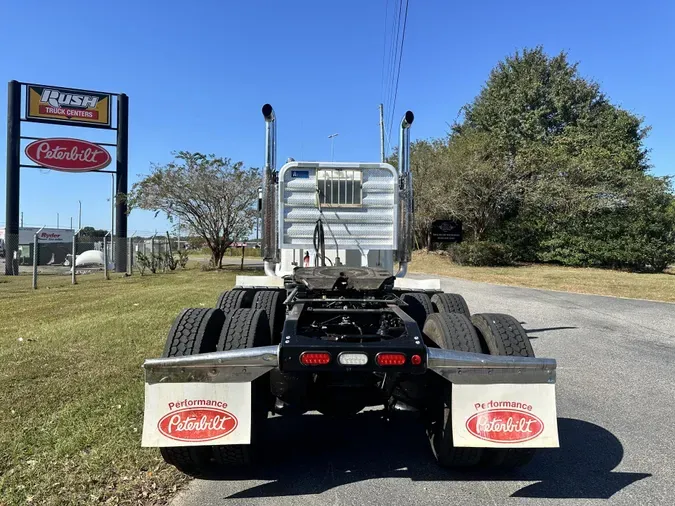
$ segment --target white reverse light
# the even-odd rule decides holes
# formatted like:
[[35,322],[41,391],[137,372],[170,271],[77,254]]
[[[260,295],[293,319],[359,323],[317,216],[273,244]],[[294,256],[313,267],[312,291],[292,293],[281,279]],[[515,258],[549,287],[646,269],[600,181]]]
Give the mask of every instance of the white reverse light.
[[368,362],[368,358],[367,354],[363,353],[358,353],[342,352],[338,358],[338,362],[342,365],[346,365],[350,366],[355,365],[364,365]]

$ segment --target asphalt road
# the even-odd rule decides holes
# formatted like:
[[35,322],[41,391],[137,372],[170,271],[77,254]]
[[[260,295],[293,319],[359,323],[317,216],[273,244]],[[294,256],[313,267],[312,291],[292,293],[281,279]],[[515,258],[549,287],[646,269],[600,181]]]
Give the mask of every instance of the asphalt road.
[[519,318],[530,335],[536,355],[558,360],[557,386],[560,448],[540,451],[529,466],[503,476],[450,472],[436,466],[420,426],[408,416],[385,423],[376,411],[363,412],[347,424],[328,422],[320,415],[306,415],[299,419],[276,417],[269,420],[271,440],[266,464],[253,475],[219,481],[194,480],[187,490],[174,499],[171,506],[271,505],[443,505],[560,504],[673,505],[675,496],[675,305],[669,304],[491,285],[461,280],[442,279],[443,291],[463,293],[472,312],[507,312]]

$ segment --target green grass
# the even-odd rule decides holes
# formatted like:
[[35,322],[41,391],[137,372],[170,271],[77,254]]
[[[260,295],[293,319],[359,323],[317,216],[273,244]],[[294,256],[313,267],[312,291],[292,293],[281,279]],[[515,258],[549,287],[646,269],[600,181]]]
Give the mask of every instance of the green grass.
[[78,286],[71,286],[69,277],[42,276],[37,291],[31,291],[29,276],[2,279],[0,286],[0,392],[0,505],[39,504],[53,505],[122,504],[164,504],[168,496],[186,482],[186,477],[164,464],[156,448],[141,448],[144,382],[141,366],[145,358],[160,356],[172,321],[183,307],[213,307],[219,293],[234,284],[234,271],[206,272],[193,270],[125,278],[115,274],[110,281],[102,280],[102,274],[80,276]]
[[537,264],[503,267],[480,267],[462,266],[452,263],[447,256],[419,251],[414,253],[410,268],[411,272],[434,274],[496,284],[556,290],[571,292],[653,300],[660,301],[675,302],[675,273],[672,269],[665,273],[651,274],[624,272],[609,269],[587,268],[579,268],[542,264]]

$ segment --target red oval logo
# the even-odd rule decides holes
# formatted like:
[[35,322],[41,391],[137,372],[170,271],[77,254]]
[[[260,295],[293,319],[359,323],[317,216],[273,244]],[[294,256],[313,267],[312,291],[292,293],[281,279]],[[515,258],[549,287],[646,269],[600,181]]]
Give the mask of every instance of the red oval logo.
[[159,431],[165,436],[175,440],[192,442],[213,440],[224,436],[235,430],[238,424],[237,418],[229,412],[218,408],[203,407],[205,408],[184,408],[170,413],[161,418],[158,424]]
[[35,141],[27,145],[25,149],[26,156],[35,163],[44,167],[62,171],[76,172],[93,171],[101,169],[109,165],[112,159],[110,153],[102,147],[87,141],[69,138],[50,138]]
[[473,415],[466,421],[466,429],[475,436],[481,439],[494,442],[511,443],[522,442],[535,438],[543,432],[544,425],[541,419],[534,415],[524,411],[509,409],[491,409]]

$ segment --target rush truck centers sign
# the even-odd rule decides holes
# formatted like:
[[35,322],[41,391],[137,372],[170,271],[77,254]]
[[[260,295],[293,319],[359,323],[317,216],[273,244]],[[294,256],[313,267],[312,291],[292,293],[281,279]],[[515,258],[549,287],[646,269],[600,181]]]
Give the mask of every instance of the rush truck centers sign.
[[73,90],[65,88],[28,85],[26,93],[26,120],[54,123],[65,123],[74,125],[87,126],[110,127],[111,121],[110,115],[111,101],[111,95],[98,92],[77,90]]
[[26,146],[25,151],[26,156],[37,164],[43,167],[61,171],[74,172],[82,172],[99,170],[111,164],[111,157],[107,150],[93,143],[83,140],[67,138],[50,138],[35,141]]

